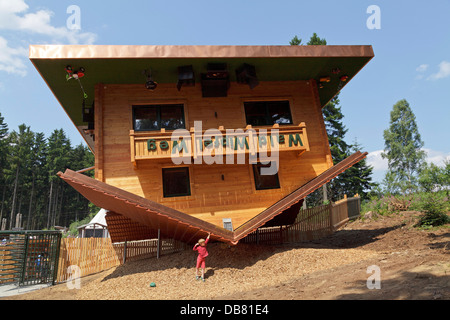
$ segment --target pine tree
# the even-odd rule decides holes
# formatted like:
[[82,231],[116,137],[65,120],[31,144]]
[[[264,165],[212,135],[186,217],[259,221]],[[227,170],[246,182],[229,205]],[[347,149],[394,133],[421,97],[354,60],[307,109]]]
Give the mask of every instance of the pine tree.
[[47,228],[54,225],[58,222],[61,212],[62,203],[64,194],[64,186],[57,175],[57,171],[63,171],[69,167],[71,148],[70,140],[67,138],[63,129],[53,131],[48,140],[48,158],[47,165],[48,179],[50,183],[47,223]]
[[[4,168],[6,157],[7,149],[6,151],[7,146],[7,142],[6,138],[8,137],[8,126],[4,121],[4,116],[3,118],[0,112],[0,168]],[[0,170],[0,178],[2,173]]]
[[[80,195],[76,190],[71,187],[67,185],[65,188],[65,196],[69,199],[76,199],[76,201],[65,201],[66,204],[64,208],[65,210],[65,217],[64,215],[65,222],[77,220],[80,217],[86,217],[90,212],[89,201]],[[88,147],[87,147],[80,144],[71,150],[70,160],[68,167],[73,170],[79,170],[87,168],[94,166],[95,161],[94,156]],[[91,171],[86,172],[83,174],[93,177],[94,173],[92,169]],[[68,225],[66,222],[64,225]]]
[[[373,167],[368,165],[365,158],[354,165],[339,176],[343,180],[344,186],[345,194],[352,196],[357,194],[363,199],[367,199],[369,191],[378,185],[372,181]],[[350,154],[361,150],[361,145],[356,141],[350,146]]]
[[414,114],[407,101],[404,99],[399,101],[394,105],[390,115],[390,127],[384,131],[385,147],[382,157],[388,160],[388,173],[384,182],[388,190],[392,192],[406,192],[411,193],[417,189],[417,178],[424,163],[426,154],[422,149],[424,144],[419,133]]
[[295,37],[291,40],[289,44],[292,45],[301,45],[302,39],[301,39],[296,36],[293,36]]
[[[8,127],[0,113],[0,198],[1,202],[0,209],[0,225],[3,218],[7,219],[6,229],[15,227],[15,217],[17,213],[22,213],[22,228],[38,230],[61,223],[67,226],[73,221],[85,218],[92,211],[90,202],[56,176],[56,173],[67,168],[77,170],[94,166],[94,157],[92,152],[81,144],[72,149],[70,141],[63,130],[55,130],[47,140],[43,133],[36,133],[24,124],[20,125],[17,131],[8,132]],[[93,176],[93,172],[87,172],[84,174]]]
[[29,203],[28,212],[26,220],[26,229],[35,229],[36,222],[39,218],[39,213],[42,213],[45,208],[45,202],[41,200],[45,197],[45,192],[47,184],[46,166],[47,146],[47,142],[43,133],[35,133],[32,150],[31,159],[29,166],[30,173],[29,176],[31,180],[31,186],[29,194]]
[[310,38],[310,39],[307,44],[308,45],[327,45],[327,41],[323,38],[317,37],[319,36],[315,33],[313,33],[313,34]]
[[27,175],[27,167],[28,167],[31,155],[31,150],[33,143],[33,133],[28,126],[22,123],[19,127],[19,132],[13,131],[8,138],[9,142],[9,152],[7,155],[7,166],[5,167],[5,171],[7,180],[11,181],[13,185],[12,198],[10,212],[9,228],[12,229],[14,226],[15,218],[15,214],[20,212],[22,202],[21,195],[22,183],[27,181],[24,179]]
[[3,214],[5,206],[6,197],[6,193],[8,186],[6,182],[5,175],[5,168],[7,163],[6,161],[6,157],[8,153],[8,126],[4,120],[4,116],[3,118],[0,112],[0,192],[1,190],[0,197],[1,202],[0,207],[0,229],[4,215]]

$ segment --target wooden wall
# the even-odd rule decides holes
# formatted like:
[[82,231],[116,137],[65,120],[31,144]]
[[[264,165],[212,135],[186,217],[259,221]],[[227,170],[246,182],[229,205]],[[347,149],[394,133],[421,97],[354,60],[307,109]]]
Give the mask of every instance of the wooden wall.
[[[154,92],[145,89],[144,85],[128,85],[98,84],[96,88],[95,121],[96,178],[107,183],[181,211],[222,226],[222,218],[231,218],[235,228],[294,190],[332,166],[332,162],[315,82],[311,81],[263,82],[251,91],[248,86],[231,83],[227,98],[202,98],[200,83],[193,87],[183,87],[179,92],[174,84],[160,84]],[[190,197],[164,198],[162,191],[162,168],[175,166],[170,160],[152,160],[138,161],[136,169],[131,162],[129,133],[132,128],[132,106],[141,104],[166,103],[185,103],[186,129],[194,126],[194,121],[202,120],[203,130],[222,126],[235,129],[240,128],[245,129],[246,125],[243,102],[256,99],[290,99],[292,118],[295,125],[305,122],[310,147],[310,151],[298,157],[296,152],[280,152],[280,163],[279,176],[281,188],[273,190],[255,190],[251,164],[237,165],[190,165],[191,193]]]

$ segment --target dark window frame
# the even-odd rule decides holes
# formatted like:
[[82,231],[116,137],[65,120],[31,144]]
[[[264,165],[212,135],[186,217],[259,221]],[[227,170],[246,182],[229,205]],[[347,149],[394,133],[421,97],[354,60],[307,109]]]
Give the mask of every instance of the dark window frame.
[[[186,129],[185,111],[185,107],[183,103],[171,103],[169,104],[155,104],[137,105],[133,105],[132,108],[132,120],[133,130],[138,132],[145,131],[158,131],[162,129],[163,128],[161,124],[161,108],[171,106],[176,106],[181,107],[181,110],[182,118],[181,118],[183,125],[181,128],[165,128],[164,126],[165,129],[170,131],[178,129]],[[136,129],[136,109],[140,109],[138,108],[155,108],[157,111],[157,121],[158,125],[156,129]]]
[[263,164],[259,162],[255,164],[252,164],[252,168],[255,188],[257,191],[262,190],[267,190],[280,189],[281,187],[280,181],[278,173],[278,171],[275,175],[277,179],[277,183],[274,187],[273,185],[269,186],[258,187],[258,182],[262,181],[257,176],[261,176],[259,167],[268,167],[270,166],[272,162],[268,164]]
[[[162,177],[163,193],[163,197],[166,198],[183,197],[187,196],[191,196],[190,176],[190,172],[189,167],[173,167],[169,168],[162,168]],[[185,179],[187,187],[187,192],[183,193],[177,193],[169,194],[168,189],[167,191],[167,186],[165,183],[165,172],[169,171],[173,171],[180,170],[180,169],[184,169],[186,171],[186,175]]]
[[[244,112],[246,120],[246,124],[250,124],[254,126],[271,126],[277,122],[272,121],[272,119],[269,112],[269,104],[278,103],[287,103],[289,113],[288,115],[290,123],[277,123],[282,126],[285,125],[292,125],[293,123],[292,113],[291,108],[291,101],[287,99],[279,99],[275,100],[250,100],[244,101]],[[250,123],[249,119],[249,115],[248,115],[246,106],[250,104],[261,104],[264,109],[265,116],[264,117],[264,124],[256,125]]]

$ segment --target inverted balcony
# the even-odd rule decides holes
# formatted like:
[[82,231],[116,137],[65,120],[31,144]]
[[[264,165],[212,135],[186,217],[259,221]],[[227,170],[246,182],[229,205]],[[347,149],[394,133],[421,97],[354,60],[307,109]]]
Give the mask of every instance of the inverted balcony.
[[309,143],[306,130],[306,126],[304,121],[297,126],[280,126],[276,124],[270,127],[260,127],[254,128],[250,125],[243,129],[226,129],[222,126],[217,129],[199,130],[195,127],[188,130],[165,131],[165,129],[158,131],[136,132],[132,129],[130,133],[131,161],[136,167],[137,161],[144,160],[191,158],[195,161],[200,157],[211,157],[249,155],[251,159],[263,158],[274,152],[297,152],[298,156],[309,150]]

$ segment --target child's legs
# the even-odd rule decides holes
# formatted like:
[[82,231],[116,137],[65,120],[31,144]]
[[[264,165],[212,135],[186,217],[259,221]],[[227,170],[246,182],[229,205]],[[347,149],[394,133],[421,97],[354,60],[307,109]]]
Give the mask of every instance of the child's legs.
[[204,258],[201,264],[201,277],[204,278],[205,270],[205,261]]
[[201,270],[201,277],[204,278],[205,268],[205,258],[203,258],[199,256],[197,259],[196,269],[196,273],[197,277],[199,274],[200,268]]
[[199,272],[201,268],[202,270],[202,277],[204,276],[205,262],[204,258],[203,258],[199,256],[197,259],[196,270],[196,275],[199,276]]

